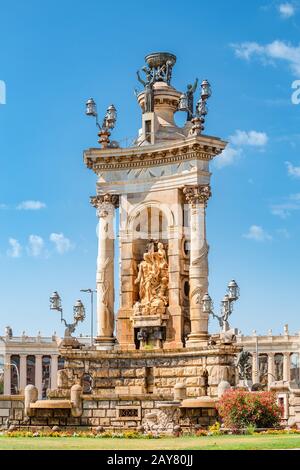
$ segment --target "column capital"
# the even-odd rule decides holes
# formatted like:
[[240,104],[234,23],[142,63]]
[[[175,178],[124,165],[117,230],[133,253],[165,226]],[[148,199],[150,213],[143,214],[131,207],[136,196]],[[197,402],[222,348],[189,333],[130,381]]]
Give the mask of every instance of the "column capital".
[[103,195],[90,196],[90,201],[91,205],[97,209],[97,216],[100,217],[105,217],[111,213],[113,208],[115,208],[119,207],[119,196],[115,194],[111,194],[107,193]]
[[206,206],[208,201],[211,196],[211,190],[210,185],[196,185],[194,186],[185,186],[183,189],[183,194],[184,194],[187,201],[192,207],[194,207],[198,204],[203,204]]

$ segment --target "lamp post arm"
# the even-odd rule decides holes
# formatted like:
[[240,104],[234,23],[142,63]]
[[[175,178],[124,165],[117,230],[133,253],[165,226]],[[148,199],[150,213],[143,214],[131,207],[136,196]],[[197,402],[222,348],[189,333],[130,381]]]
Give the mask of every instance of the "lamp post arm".
[[95,117],[96,121],[96,125],[100,131],[102,129],[99,123],[98,118],[98,114],[96,114]]
[[211,312],[211,316],[212,314],[213,318],[217,319],[219,323],[219,326],[222,327],[223,325],[223,317],[215,314],[212,310]]

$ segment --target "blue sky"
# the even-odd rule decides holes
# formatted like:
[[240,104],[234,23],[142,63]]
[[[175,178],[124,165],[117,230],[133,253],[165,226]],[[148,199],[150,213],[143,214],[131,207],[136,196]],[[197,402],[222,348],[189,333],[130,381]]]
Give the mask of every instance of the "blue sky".
[[[195,1],[120,1],[32,0],[11,2],[0,0],[0,79],[6,83],[6,105],[0,104],[0,154],[1,158],[0,219],[1,306],[0,331],[9,323],[17,335],[24,330],[29,334],[63,332],[57,313],[48,311],[48,298],[53,289],[60,292],[68,319],[72,314],[72,306],[81,288],[94,287],[97,243],[95,210],[89,205],[89,196],[95,193],[95,177],[83,164],[82,149],[98,145],[95,124],[83,114],[85,101],[92,95],[97,102],[100,115],[112,101],[118,109],[118,120],[114,135],[116,141],[135,136],[140,125],[140,112],[133,93],[137,85],[135,73],[148,52],[166,50],[178,55],[173,74],[173,85],[182,90],[196,77],[209,79],[213,89],[205,132],[229,140],[230,144],[223,158],[212,165],[212,197],[208,209],[207,220],[210,249],[210,292],[217,308],[230,278],[236,278],[241,288],[241,297],[231,318],[231,324],[248,333],[254,329],[263,334],[270,327],[275,332],[281,331],[284,323],[289,323],[291,331],[300,331],[298,293],[299,289],[300,193],[300,105],[291,104],[292,82],[300,79],[300,3],[295,1],[261,1],[241,2],[237,0],[203,2]],[[78,331],[84,333],[89,332],[89,323],[85,322]],[[211,330],[218,329],[213,320]],[[88,307],[89,299],[82,297]]]

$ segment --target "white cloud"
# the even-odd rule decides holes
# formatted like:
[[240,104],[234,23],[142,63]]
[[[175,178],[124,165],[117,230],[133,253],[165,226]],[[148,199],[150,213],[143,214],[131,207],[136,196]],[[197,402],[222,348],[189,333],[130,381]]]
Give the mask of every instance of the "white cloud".
[[51,233],[49,238],[51,242],[53,242],[55,246],[56,251],[60,254],[63,254],[69,251],[73,248],[73,245],[70,240],[66,237],[65,237],[63,233]]
[[238,146],[255,146],[262,147],[266,145],[268,141],[268,137],[266,133],[264,132],[258,132],[253,130],[249,131],[236,130],[234,135],[230,136],[229,139],[232,144]]
[[285,163],[287,166],[288,174],[292,177],[296,178],[300,178],[300,166],[294,166],[291,162],[287,161]]
[[271,43],[265,45],[261,45],[255,42],[246,42],[238,44],[232,44],[236,56],[245,60],[249,60],[253,57],[257,57],[264,63],[274,64],[277,60],[286,61],[290,67],[291,71],[298,77],[300,74],[300,45],[294,46],[287,42],[276,40]]
[[216,168],[220,168],[234,164],[241,154],[241,150],[240,149],[236,149],[228,145],[223,151],[219,158],[215,159],[215,164]]
[[278,9],[281,17],[285,19],[289,18],[295,15],[295,7],[290,3],[283,3],[278,6]]
[[7,255],[10,257],[15,258],[19,258],[21,255],[22,248],[21,244],[17,240],[13,238],[9,238],[9,243],[10,247],[7,251]]
[[269,240],[273,239],[272,238],[261,226],[253,225],[251,225],[247,233],[242,236],[245,238],[250,239],[261,242]]
[[28,254],[31,256],[36,257],[40,256],[43,252],[44,248],[44,242],[43,238],[37,235],[30,235],[28,241],[28,248],[27,246]]
[[271,205],[271,213],[276,216],[281,217],[279,218],[285,219],[289,216],[290,216],[292,212],[300,210],[300,193],[295,193],[297,194],[292,194],[286,198],[285,199],[282,203],[276,204]]
[[7,209],[7,205],[4,203],[0,203],[0,209]]
[[39,210],[45,208],[46,208],[46,204],[40,201],[32,200],[25,200],[27,201],[22,201],[17,207],[18,210]]
[[260,132],[252,130],[250,131],[244,131],[237,129],[233,135],[229,136],[229,144],[223,151],[219,158],[215,159],[215,167],[219,169],[233,164],[242,156],[243,152],[243,147],[249,146],[253,146],[262,148],[266,145],[268,141],[268,135],[264,132]]

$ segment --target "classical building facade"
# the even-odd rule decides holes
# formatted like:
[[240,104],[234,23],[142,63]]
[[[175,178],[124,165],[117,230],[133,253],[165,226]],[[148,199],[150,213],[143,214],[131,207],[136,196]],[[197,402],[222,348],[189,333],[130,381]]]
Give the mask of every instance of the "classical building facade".
[[300,385],[300,332],[296,333],[291,333],[287,325],[285,325],[282,334],[274,335],[271,329],[267,335],[258,335],[255,330],[251,336],[245,336],[241,334],[237,335],[237,344],[241,345],[245,351],[249,351],[251,355],[249,359],[251,363],[251,378],[253,384],[258,383],[269,389],[273,381],[279,381],[292,382]]
[[[0,336],[0,394],[9,395],[15,395],[24,393],[26,385],[31,384],[36,385],[38,392],[38,397],[42,399],[46,398],[47,390],[57,388],[57,371],[64,368],[64,358],[60,355],[59,348],[59,344],[62,339],[55,334],[49,337],[42,336],[38,334],[35,336],[29,336],[24,333],[20,336],[13,336],[11,328],[7,327],[5,331],[5,335]],[[78,337],[79,342],[84,343],[90,341],[90,338]]]

